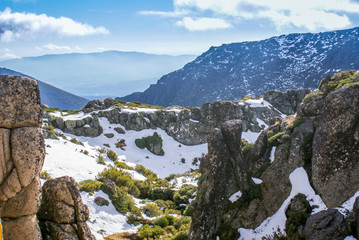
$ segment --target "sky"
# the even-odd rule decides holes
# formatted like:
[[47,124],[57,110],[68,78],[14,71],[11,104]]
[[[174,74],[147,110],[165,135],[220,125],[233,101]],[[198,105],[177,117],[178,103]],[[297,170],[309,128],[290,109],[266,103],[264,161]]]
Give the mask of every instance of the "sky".
[[207,50],[212,46],[218,46],[225,43],[259,40],[283,34],[302,32],[318,32],[355,27],[359,26],[359,0],[218,0],[0,0],[0,61],[8,59],[49,54],[80,52],[96,52],[110,50],[144,52],[148,53],[178,55],[183,54],[192,54],[197,55]]

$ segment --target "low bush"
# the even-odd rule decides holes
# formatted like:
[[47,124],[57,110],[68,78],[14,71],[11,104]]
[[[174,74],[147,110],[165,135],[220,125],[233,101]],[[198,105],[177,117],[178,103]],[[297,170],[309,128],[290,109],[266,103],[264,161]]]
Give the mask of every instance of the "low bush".
[[107,156],[110,160],[114,161],[118,160],[118,158],[117,154],[113,151],[109,149],[107,152]]
[[100,190],[103,184],[102,182],[99,182],[91,180],[86,180],[79,183],[79,187],[80,191],[85,191],[89,193],[91,193],[96,192]]
[[160,208],[155,204],[149,203],[145,205],[142,209],[143,213],[147,215],[149,217],[156,217],[162,214],[163,213]]

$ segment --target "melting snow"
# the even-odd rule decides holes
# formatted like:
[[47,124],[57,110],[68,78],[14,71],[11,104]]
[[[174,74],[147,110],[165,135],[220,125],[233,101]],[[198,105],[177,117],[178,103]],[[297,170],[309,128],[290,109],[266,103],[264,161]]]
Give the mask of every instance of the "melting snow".
[[233,194],[229,197],[229,201],[233,202],[232,203],[236,202],[242,195],[242,193],[243,192],[239,191]]
[[289,196],[283,203],[277,212],[272,216],[266,219],[260,226],[255,229],[250,229],[240,228],[239,230],[241,237],[238,239],[243,240],[261,239],[264,236],[272,234],[278,227],[283,230],[285,227],[285,223],[286,219],[285,212],[292,199],[299,193],[306,195],[309,202],[311,206],[318,205],[319,207],[313,210],[316,212],[327,209],[325,205],[318,194],[317,196],[309,183],[308,177],[306,171],[301,167],[295,170],[290,174],[289,178],[292,185],[292,189]]
[[253,180],[255,184],[261,184],[263,181],[261,179],[252,177],[252,181]]
[[275,159],[275,155],[276,147],[274,146],[271,151],[270,158],[269,158],[271,162],[272,164]]
[[[126,222],[127,218],[122,214],[117,212],[111,201],[108,197],[108,195],[101,191],[95,192],[92,196],[86,192],[81,192],[82,199],[84,203],[88,206],[90,214],[90,221],[87,222],[93,233],[97,239],[104,239],[104,237],[109,235],[121,232],[137,232],[137,227],[130,225]],[[102,197],[110,202],[110,206],[99,206],[94,203],[95,197]]]

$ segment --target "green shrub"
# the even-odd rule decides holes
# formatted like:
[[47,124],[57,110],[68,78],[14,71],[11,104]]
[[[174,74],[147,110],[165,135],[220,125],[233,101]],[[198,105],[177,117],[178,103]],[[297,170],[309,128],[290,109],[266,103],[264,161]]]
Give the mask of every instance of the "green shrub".
[[181,186],[180,190],[174,193],[173,198],[174,203],[179,207],[182,204],[188,204],[190,198],[194,198],[194,194],[197,189],[197,187],[192,185],[185,184]]
[[158,179],[158,178],[157,174],[148,169],[147,170],[144,166],[137,164],[135,168],[135,171],[141,174],[147,178],[153,180],[153,181]]
[[98,155],[97,162],[99,164],[105,165],[105,159],[102,155]]
[[47,171],[43,171],[41,172],[39,177],[44,180],[48,180],[52,178],[51,177],[50,175]]
[[114,161],[118,160],[118,158],[117,154],[113,151],[109,149],[107,152],[107,156],[110,160]]
[[161,210],[165,211],[169,209],[175,209],[176,207],[174,203],[172,202],[174,201],[168,200],[157,199],[156,201],[155,199],[155,203],[159,206]]
[[244,139],[242,137],[241,142],[242,140],[241,149],[243,154],[247,154],[250,150],[253,145],[253,144],[248,142]]
[[181,158],[181,162],[184,163],[186,162],[185,158]]
[[89,155],[89,154],[88,150],[84,150],[83,152],[85,155]]
[[284,133],[285,132],[280,132],[276,134],[268,139],[270,145],[274,146],[278,146],[280,142],[280,140],[281,138]]
[[161,215],[162,213],[161,209],[155,204],[154,204],[148,203],[150,204],[146,204],[142,209],[143,213],[147,215],[149,217],[155,217]]
[[286,127],[287,130],[292,130],[297,127],[301,125],[305,122],[305,119],[303,118],[298,118],[294,120],[292,124],[291,124]]
[[166,217],[164,215],[163,217],[157,218],[152,222],[154,223],[152,224],[157,225],[163,228],[169,225],[169,223]]
[[239,100],[241,101],[245,101],[251,99],[251,96],[249,95],[247,95],[243,97]]
[[190,225],[191,221],[191,218],[187,216],[184,216],[180,218],[175,220],[174,227],[178,230],[182,227],[180,226]]
[[122,187],[121,188],[117,187],[117,194],[110,196],[109,196],[113,204],[117,211],[123,214],[125,214],[128,212],[136,212],[138,211],[136,206],[133,204],[132,197],[127,194],[126,190]]
[[100,190],[103,184],[102,182],[98,182],[91,180],[84,180],[86,181],[82,181],[79,183],[79,187],[80,191],[85,191],[89,193],[91,193],[96,192]]
[[279,227],[278,227],[276,231],[274,231],[272,235],[267,235],[263,237],[262,236],[262,240],[288,240],[288,237],[281,231]]
[[97,179],[100,181],[104,181],[105,179],[109,179],[113,181],[118,186],[124,187],[127,188],[128,193],[136,197],[140,196],[140,192],[138,188],[135,184],[135,182],[128,173],[115,168],[107,168],[102,172],[98,174]]
[[189,240],[188,233],[189,232],[181,232],[177,234],[176,233],[175,237],[174,237],[170,240]]
[[129,170],[134,170],[134,168],[129,166],[125,163],[118,160],[116,160],[115,162],[114,160],[114,165],[115,163],[116,167]]
[[142,239],[156,239],[162,235],[165,234],[165,230],[163,229],[159,226],[155,226],[151,228],[148,224],[139,227],[138,232],[138,236]]
[[76,138],[72,138],[71,140],[70,138],[70,142],[77,144],[79,144],[79,142]]
[[104,154],[106,151],[106,149],[104,148],[102,148],[98,150],[101,154]]
[[283,141],[287,141],[291,139],[290,135],[286,134],[285,133],[282,137]]

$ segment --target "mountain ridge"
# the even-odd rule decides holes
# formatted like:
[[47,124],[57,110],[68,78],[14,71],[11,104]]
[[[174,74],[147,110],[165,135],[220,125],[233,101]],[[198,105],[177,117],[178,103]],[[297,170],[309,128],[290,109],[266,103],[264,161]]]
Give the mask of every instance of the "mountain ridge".
[[187,64],[181,69],[165,75],[143,92],[137,92],[117,99],[128,101],[138,101],[150,104],[164,106],[176,105],[187,106],[199,106],[206,102],[212,102],[218,100],[237,100],[246,95],[260,95],[269,90],[286,91],[290,89],[305,88],[315,89],[318,85],[318,79],[322,79],[325,75],[334,73],[343,70],[359,68],[359,58],[355,53],[355,49],[359,49],[359,29],[357,28],[318,33],[296,33],[278,36],[259,41],[224,44],[218,47],[212,47],[193,61]]
[[[38,80],[37,80],[40,91],[41,101],[42,104],[46,104],[50,107],[56,107],[61,109],[74,110],[80,109],[87,104],[88,100],[84,98],[75,95]],[[32,78],[31,76],[5,68],[0,68],[0,75],[7,75],[22,76]]]
[[89,96],[93,99],[99,96],[113,97],[121,95],[125,95],[133,92],[145,90],[149,84],[155,82],[158,78],[164,74],[180,68],[186,63],[194,59],[196,56],[188,55],[181,55],[177,56],[152,54],[137,52],[105,51],[106,52],[82,53],[52,54],[35,57],[27,57],[20,59],[9,60],[0,62],[1,66],[9,68],[21,72],[25,72],[37,79],[46,79],[47,83],[79,96]]

